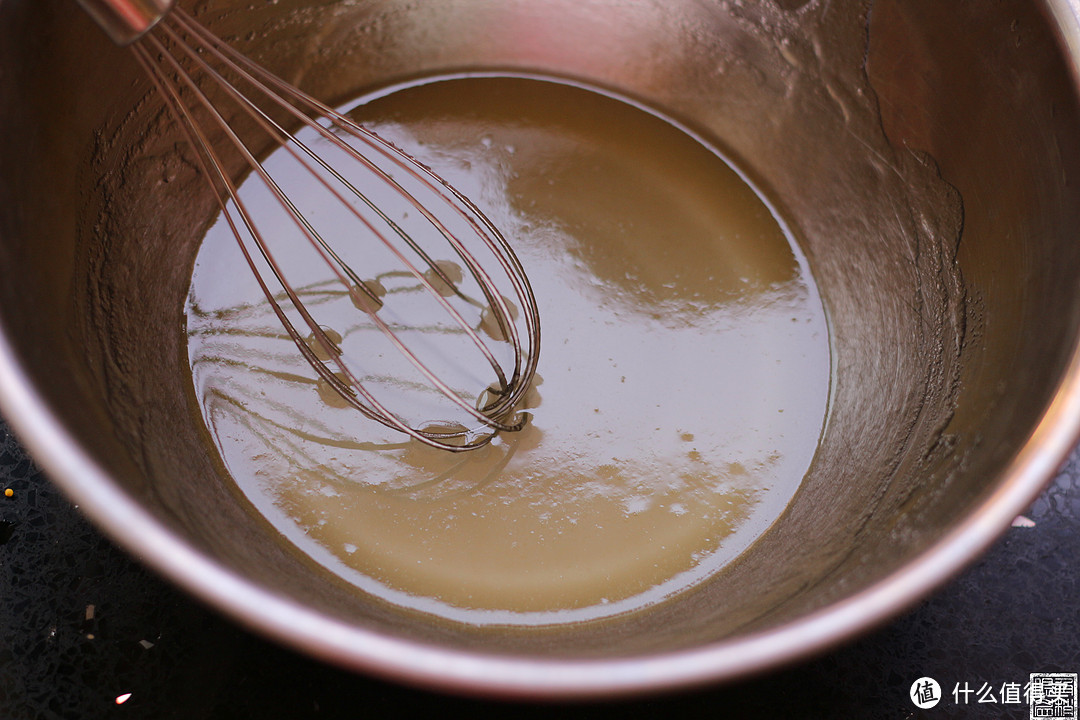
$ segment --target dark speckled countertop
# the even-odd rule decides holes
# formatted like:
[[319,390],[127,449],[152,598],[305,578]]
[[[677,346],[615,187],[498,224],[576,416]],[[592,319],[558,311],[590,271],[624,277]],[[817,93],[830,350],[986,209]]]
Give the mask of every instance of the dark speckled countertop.
[[[0,717],[4,720],[127,718],[184,719],[432,717],[455,710],[516,717],[837,718],[1028,718],[1030,709],[1023,702],[1002,704],[1001,687],[1007,683],[1026,684],[1030,673],[1080,672],[1080,450],[1074,452],[1061,472],[1026,514],[1033,527],[1012,527],[984,558],[914,610],[857,642],[799,666],[736,685],[633,701],[565,706],[504,704],[445,697],[349,674],[308,659],[249,634],[179,592],[113,546],[47,480],[0,421]],[[911,684],[922,675],[937,678],[945,696],[936,708],[919,711],[908,697]]]

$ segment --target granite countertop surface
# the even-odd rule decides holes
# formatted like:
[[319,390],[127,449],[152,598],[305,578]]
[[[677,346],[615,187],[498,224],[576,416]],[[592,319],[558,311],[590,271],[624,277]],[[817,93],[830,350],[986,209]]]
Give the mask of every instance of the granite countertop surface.
[[[854,642],[796,666],[736,684],[623,701],[574,704],[523,704],[444,696],[345,672],[314,661],[246,632],[161,579],[104,538],[47,479],[0,420],[0,492],[0,520],[0,719],[184,718],[188,719],[425,717],[453,711],[511,714],[515,717],[606,718],[639,717],[750,718],[1029,718],[1028,704],[1006,701],[1036,673],[1080,673],[1080,449],[1076,449],[1057,476],[1024,516],[1032,522],[1010,528],[981,560],[905,615]],[[943,699],[932,709],[919,710],[908,695],[913,682],[926,675],[938,680]]]

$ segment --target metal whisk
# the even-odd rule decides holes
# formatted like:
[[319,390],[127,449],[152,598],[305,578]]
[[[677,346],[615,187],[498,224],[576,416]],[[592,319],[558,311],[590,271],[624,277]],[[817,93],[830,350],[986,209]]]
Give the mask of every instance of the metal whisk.
[[[486,445],[498,432],[520,430],[529,418],[516,410],[536,372],[540,335],[538,308],[531,286],[515,253],[493,223],[459,191],[404,151],[256,65],[197,23],[171,0],[77,0],[117,43],[129,46],[173,112],[262,291],[289,338],[319,377],[319,384],[343,404],[428,445],[457,452]],[[362,325],[381,331],[382,344],[397,349],[412,375],[390,378],[364,368],[364,358],[343,352],[341,334],[323,323],[325,303],[347,295]],[[334,281],[300,286],[288,278],[293,269],[272,238],[282,233],[300,241]],[[321,195],[319,209],[333,204],[338,229],[321,229],[316,218],[323,210],[306,211],[286,187],[299,172]],[[292,169],[283,177],[273,175],[258,158],[275,147],[286,149]],[[265,211],[243,195],[235,178],[246,173],[262,185]],[[390,409],[401,387],[430,403],[419,408]],[[387,318],[392,295],[400,295],[406,314],[423,305],[421,317]],[[382,274],[362,279],[369,268],[353,269],[377,255],[382,258]],[[359,246],[347,260],[340,243]],[[345,237],[338,237],[343,216],[351,223]],[[380,277],[396,279],[398,286],[388,291]],[[387,259],[397,267],[386,272]]]

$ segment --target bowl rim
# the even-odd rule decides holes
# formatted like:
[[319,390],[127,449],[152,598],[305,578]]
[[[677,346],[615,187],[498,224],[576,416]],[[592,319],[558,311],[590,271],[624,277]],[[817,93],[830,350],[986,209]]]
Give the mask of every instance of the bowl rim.
[[[691,649],[612,659],[573,660],[479,653],[426,644],[352,626],[291,601],[227,569],[180,538],[129,497],[83,449],[33,386],[0,324],[0,412],[46,473],[96,526],[136,558],[245,627],[323,661],[400,682],[455,693],[523,699],[564,699],[626,696],[740,679],[816,655],[893,618],[954,576],[989,547],[1034,500],[1053,477],[1080,439],[1080,341],[1077,345],[1045,411],[1022,446],[1001,472],[997,486],[955,527],[892,574],[843,599],[777,627]],[[1045,0],[1069,62],[1075,88],[1080,96],[1080,7],[1067,0]]]
[[99,528],[132,555],[243,626],[327,662],[401,682],[452,692],[525,699],[564,699],[631,695],[739,679],[800,660],[828,649],[894,617],[955,575],[995,541],[1041,492],[1073,448],[1080,433],[1080,347],[1075,348],[1067,370],[1049,406],[1024,445],[1003,471],[999,485],[956,527],[893,574],[848,597],[778,627],[692,649],[614,659],[574,660],[486,654],[425,644],[355,627],[293,602],[225,568],[176,535],[128,496],[88,454],[82,449],[32,386],[15,358],[7,338],[0,334],[0,411],[46,472]]

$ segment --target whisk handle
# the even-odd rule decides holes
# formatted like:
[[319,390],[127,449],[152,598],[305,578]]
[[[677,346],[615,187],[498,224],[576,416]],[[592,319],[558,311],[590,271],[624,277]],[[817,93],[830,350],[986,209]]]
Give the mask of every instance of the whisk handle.
[[116,43],[123,46],[135,41],[151,29],[160,19],[166,15],[175,3],[175,0],[76,0],[83,8],[111,38]]

